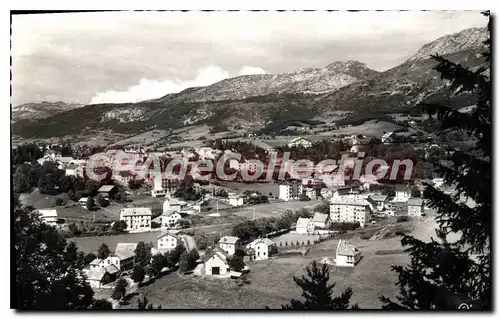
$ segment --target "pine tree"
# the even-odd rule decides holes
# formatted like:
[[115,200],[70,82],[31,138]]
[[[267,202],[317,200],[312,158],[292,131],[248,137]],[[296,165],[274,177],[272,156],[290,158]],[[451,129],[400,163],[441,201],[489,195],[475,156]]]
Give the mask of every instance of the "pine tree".
[[16,269],[15,273],[16,297],[12,307],[21,310],[65,310],[90,309],[94,301],[92,289],[87,282],[83,269],[85,262],[83,253],[79,253],[74,243],[69,243],[58,233],[56,229],[41,222],[40,218],[29,209],[14,208],[15,226],[14,232],[15,264]]
[[111,253],[110,249],[109,248],[106,244],[102,243],[98,250],[97,257],[97,258],[102,259],[104,259],[108,257]]
[[[300,278],[294,276],[293,279],[296,284],[302,288],[302,300],[292,299],[289,305],[282,305],[282,309],[289,310],[335,310],[348,309],[352,293],[352,289],[348,288],[338,297],[332,297],[333,291],[335,284],[328,284],[330,278],[328,266],[324,263],[321,267],[314,261],[307,269],[307,277],[303,276]],[[351,307],[353,309],[358,309],[357,304]]]
[[[491,126],[491,85],[489,77],[490,50],[491,40],[485,42],[488,51],[483,55],[486,59],[486,66],[474,71],[436,55],[432,57],[439,63],[434,69],[441,73],[441,77],[451,82],[450,89],[456,94],[467,91],[472,93],[476,100],[476,108],[470,113],[459,112],[456,108],[433,104],[423,104],[428,114],[436,114],[443,132],[458,131],[467,133],[470,139],[476,142],[472,150],[456,151],[451,158],[453,165],[449,167],[435,163],[437,172],[444,177],[446,185],[455,185],[456,194],[449,195],[427,184],[423,195],[433,208],[437,209],[436,221],[439,227],[436,231],[437,237],[429,242],[424,242],[408,235],[402,235],[402,245],[407,246],[411,261],[408,266],[392,266],[399,276],[400,294],[395,302],[385,297],[381,297],[384,309],[457,309],[461,303],[465,303],[477,309],[492,309],[491,272],[492,201],[491,164],[492,131]],[[468,205],[460,201],[464,196],[473,200],[476,205]],[[459,235],[459,239],[452,241],[449,234]]]

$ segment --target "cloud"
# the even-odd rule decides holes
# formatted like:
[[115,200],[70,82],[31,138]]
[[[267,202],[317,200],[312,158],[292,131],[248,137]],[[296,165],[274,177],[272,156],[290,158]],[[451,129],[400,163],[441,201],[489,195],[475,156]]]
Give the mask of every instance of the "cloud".
[[[98,92],[91,100],[91,104],[110,103],[129,103],[158,98],[170,93],[177,93],[183,90],[191,87],[206,86],[220,81],[230,77],[230,73],[218,66],[208,66],[199,70],[195,79],[186,81],[172,80],[159,81],[157,80],[141,79],[138,84],[130,87],[125,90],[121,91],[110,90],[105,92]],[[261,67],[256,67],[244,66],[238,73],[238,75],[264,74],[266,73]]]
[[266,74],[266,71],[263,69],[259,67],[255,67],[245,66],[240,71],[238,75],[243,75],[262,74]]

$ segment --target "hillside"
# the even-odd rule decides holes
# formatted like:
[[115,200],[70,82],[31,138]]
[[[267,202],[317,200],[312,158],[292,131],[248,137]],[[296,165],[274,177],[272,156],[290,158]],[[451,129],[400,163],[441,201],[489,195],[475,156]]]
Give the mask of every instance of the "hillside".
[[20,120],[29,119],[35,120],[40,119],[46,118],[57,114],[75,109],[84,106],[80,104],[70,104],[59,101],[60,102],[52,102],[30,103],[23,104],[16,106],[12,107],[12,116],[11,121],[16,122]]
[[13,133],[23,138],[70,137],[78,141],[103,134],[110,135],[121,134],[120,138],[129,137],[154,130],[164,130],[167,137],[172,130],[187,126],[208,126],[223,131],[237,131],[255,132],[265,127],[280,127],[279,123],[294,120],[308,120],[316,117],[325,118],[334,110],[351,111],[358,117],[407,111],[422,100],[431,100],[454,105],[458,107],[471,105],[471,97],[466,94],[459,96],[450,96],[445,84],[432,68],[437,63],[427,55],[437,52],[445,52],[444,57],[470,67],[477,67],[485,63],[480,55],[483,50],[482,42],[487,36],[486,29],[466,29],[461,32],[443,37],[423,46],[419,51],[402,64],[384,72],[373,71],[360,62],[335,62],[322,68],[301,70],[282,74],[247,75],[224,80],[209,86],[190,88],[175,94],[169,94],[159,99],[135,103],[90,105],[48,117],[44,121],[22,120],[13,124]]

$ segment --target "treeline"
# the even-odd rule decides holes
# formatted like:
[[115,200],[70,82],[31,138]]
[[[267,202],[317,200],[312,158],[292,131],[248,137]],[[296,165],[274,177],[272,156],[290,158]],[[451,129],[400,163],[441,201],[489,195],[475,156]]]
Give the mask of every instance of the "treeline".
[[266,236],[272,233],[278,234],[282,230],[289,230],[293,223],[300,217],[312,217],[310,213],[306,210],[302,210],[295,213],[288,211],[282,217],[262,218],[254,220],[245,221],[235,226],[232,231],[232,235],[237,237],[244,242],[247,242],[262,237]]

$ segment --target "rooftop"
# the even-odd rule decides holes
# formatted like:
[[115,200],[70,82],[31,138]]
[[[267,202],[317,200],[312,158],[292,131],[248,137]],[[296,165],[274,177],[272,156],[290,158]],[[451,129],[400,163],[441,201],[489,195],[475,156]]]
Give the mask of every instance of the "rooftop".
[[133,207],[131,208],[123,208],[120,213],[120,217],[129,216],[150,216],[152,215],[151,208],[145,207]]
[[412,198],[408,199],[407,205],[410,206],[421,206],[423,204],[423,200],[420,198]]
[[219,241],[219,243],[225,243],[232,244],[236,244],[237,241],[239,241],[239,238],[234,236],[223,236]]
[[315,212],[313,218],[313,222],[318,222],[325,223],[327,220],[329,216],[328,214],[324,214],[317,212]]
[[99,188],[98,192],[109,192],[116,186],[112,185],[104,185],[100,188]]
[[298,228],[305,228],[312,222],[312,218],[305,218],[299,217],[297,221],[296,226]]
[[58,217],[57,211],[54,209],[39,209],[38,211],[42,218],[57,217]]
[[395,187],[395,191],[398,192],[410,192],[410,189],[405,185],[400,184],[396,184]]
[[353,256],[359,253],[359,250],[354,246],[349,244],[344,240],[340,240],[337,247],[336,254],[340,255],[349,256]]

